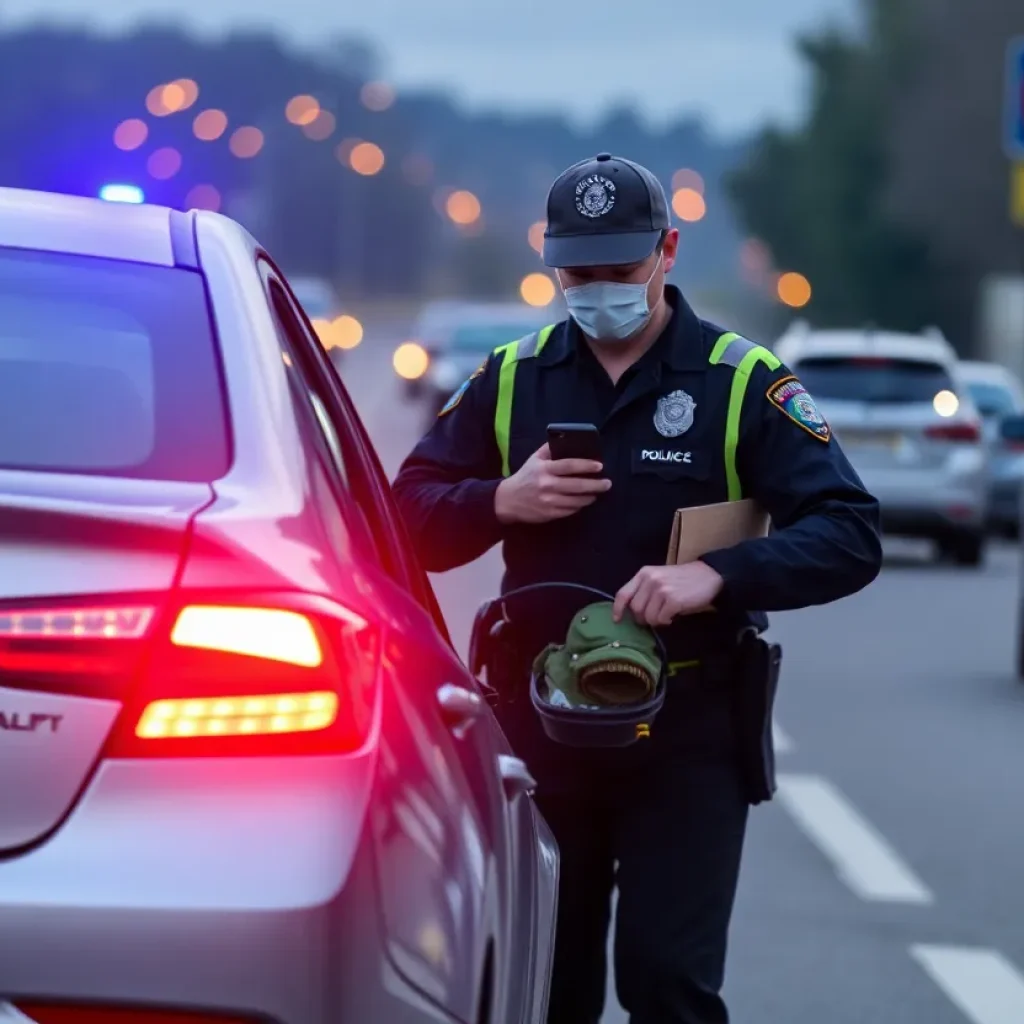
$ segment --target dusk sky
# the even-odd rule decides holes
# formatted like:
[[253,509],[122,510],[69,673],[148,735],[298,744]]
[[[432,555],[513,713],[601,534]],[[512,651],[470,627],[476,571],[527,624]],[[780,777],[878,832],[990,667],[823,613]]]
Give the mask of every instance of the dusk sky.
[[337,0],[1,0],[0,9],[5,24],[52,19],[115,29],[154,19],[216,33],[232,27],[269,27],[301,46],[322,45],[326,38],[344,34],[365,36],[381,48],[387,78],[399,87],[435,86],[451,91],[466,107],[559,111],[588,122],[615,104],[631,103],[655,121],[681,113],[699,113],[716,133],[747,130],[766,118],[789,120],[800,110],[804,97],[802,68],[792,46],[794,34],[835,19],[851,24],[857,0],[646,0],[638,4],[615,0],[525,0],[499,4],[485,0],[375,0],[349,3]]

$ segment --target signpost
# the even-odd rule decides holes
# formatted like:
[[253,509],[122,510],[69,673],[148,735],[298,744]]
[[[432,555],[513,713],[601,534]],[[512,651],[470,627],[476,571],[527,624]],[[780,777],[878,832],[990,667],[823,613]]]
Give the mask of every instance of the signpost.
[[1008,158],[1014,162],[1024,162],[1024,35],[1010,39],[1007,49],[1005,88],[1004,134],[1004,149]]
[[1003,144],[1004,150],[1011,163],[1010,198],[1010,215],[1014,224],[1024,228],[1024,35],[1010,39],[1007,49],[1005,84],[1004,134]]

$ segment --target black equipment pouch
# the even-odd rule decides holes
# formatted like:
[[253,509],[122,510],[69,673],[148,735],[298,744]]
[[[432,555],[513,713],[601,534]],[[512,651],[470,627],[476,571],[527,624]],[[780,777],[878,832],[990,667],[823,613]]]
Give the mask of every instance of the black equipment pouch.
[[781,668],[782,648],[761,638],[754,629],[748,629],[740,638],[735,681],[736,697],[734,703],[738,753],[741,772],[749,803],[755,805],[771,800],[776,790],[775,755],[773,733],[773,710]]

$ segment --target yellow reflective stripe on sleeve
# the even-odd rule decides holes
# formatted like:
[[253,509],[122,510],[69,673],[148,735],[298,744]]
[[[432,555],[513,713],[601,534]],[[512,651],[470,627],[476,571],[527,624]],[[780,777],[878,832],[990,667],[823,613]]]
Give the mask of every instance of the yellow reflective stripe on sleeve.
[[[495,411],[495,437],[501,458],[502,476],[507,478],[510,474],[510,436],[515,380],[516,366],[520,358],[530,358],[540,353],[557,325],[547,325],[535,334],[504,345],[495,350],[495,355],[501,354],[502,360],[499,372],[498,393]],[[526,351],[520,353],[521,342],[526,346]]]
[[722,359],[728,346],[734,341],[740,339],[740,335],[730,332],[724,334],[719,337],[714,346],[709,361],[713,364],[718,364]]
[[515,373],[517,358],[518,341],[514,341],[497,350],[503,356],[499,372],[497,401],[495,411],[495,436],[502,463],[502,477],[510,476],[509,459],[510,435]]
[[543,327],[538,333],[538,339],[536,349],[536,354],[540,354],[550,337],[555,328],[555,324]]
[[[709,360],[714,364],[725,362],[734,367],[727,412],[724,451],[724,456],[727,485],[728,501],[742,500],[742,487],[736,463],[736,455],[741,431],[743,404],[749,380],[755,366],[763,362],[772,372],[782,365],[780,360],[765,348],[750,342],[733,333],[721,335],[715,345]],[[726,358],[727,350],[736,341],[743,342],[741,358],[736,363]]]

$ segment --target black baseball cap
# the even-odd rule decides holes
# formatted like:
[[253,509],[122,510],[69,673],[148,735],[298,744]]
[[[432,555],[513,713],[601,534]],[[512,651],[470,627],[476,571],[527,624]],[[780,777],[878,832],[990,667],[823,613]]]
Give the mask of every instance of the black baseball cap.
[[605,152],[571,166],[558,177],[550,189],[547,200],[547,226],[544,237],[543,263],[553,268],[618,265],[640,262],[653,252],[664,230],[672,226],[664,189],[653,173],[634,162]]

